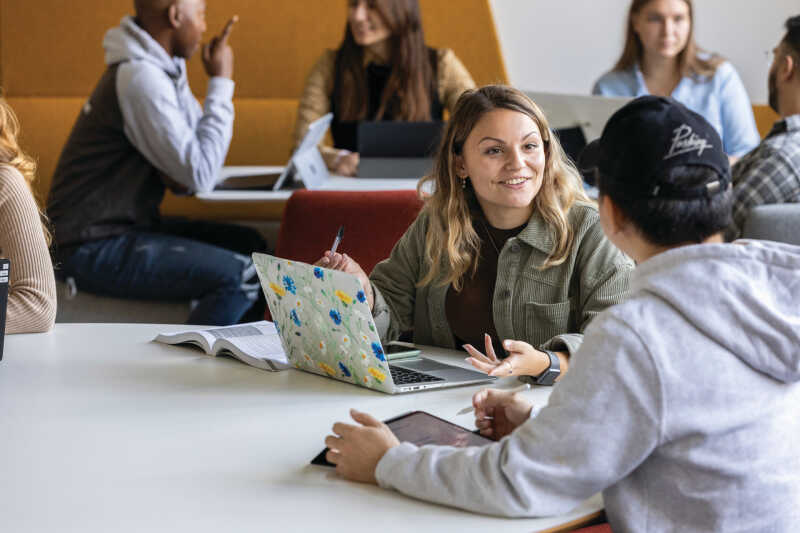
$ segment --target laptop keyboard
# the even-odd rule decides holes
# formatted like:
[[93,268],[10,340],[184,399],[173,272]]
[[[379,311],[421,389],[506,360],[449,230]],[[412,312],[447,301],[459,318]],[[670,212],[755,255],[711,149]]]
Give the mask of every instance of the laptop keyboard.
[[439,382],[444,381],[444,379],[431,375],[400,367],[391,366],[389,367],[393,380],[396,385],[402,385],[415,383],[434,382]]

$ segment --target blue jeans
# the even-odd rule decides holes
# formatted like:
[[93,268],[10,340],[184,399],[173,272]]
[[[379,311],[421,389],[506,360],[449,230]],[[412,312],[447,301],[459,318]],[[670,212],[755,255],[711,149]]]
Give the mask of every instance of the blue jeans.
[[134,231],[115,237],[84,243],[63,259],[60,276],[73,278],[79,290],[115,297],[165,301],[185,301],[194,303],[187,323],[207,325],[227,325],[237,323],[247,314],[248,319],[263,320],[263,297],[250,255],[254,251],[264,251],[267,246],[255,230],[238,226],[205,222],[163,221],[161,225],[149,231]]

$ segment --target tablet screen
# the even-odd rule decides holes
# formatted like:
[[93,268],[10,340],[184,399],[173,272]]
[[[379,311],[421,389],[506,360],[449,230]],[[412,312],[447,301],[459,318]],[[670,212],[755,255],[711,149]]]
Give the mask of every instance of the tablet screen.
[[[482,446],[492,443],[493,441],[467,429],[422,411],[415,411],[390,420],[385,422],[400,442],[409,442],[418,446],[423,446],[428,444],[453,446],[457,447]],[[312,460],[311,464],[327,466],[334,466],[325,459],[325,455],[328,449],[326,448]]]
[[460,447],[475,446],[481,446],[491,443],[492,441],[467,429],[434,416],[422,411],[417,411],[387,422],[388,426],[401,442],[409,442],[421,447],[430,444]]

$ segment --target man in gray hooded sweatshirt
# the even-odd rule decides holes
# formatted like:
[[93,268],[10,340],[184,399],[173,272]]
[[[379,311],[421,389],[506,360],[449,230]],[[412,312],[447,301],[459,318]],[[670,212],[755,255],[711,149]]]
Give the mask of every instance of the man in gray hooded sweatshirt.
[[748,241],[724,244],[721,233],[731,222],[730,170],[718,134],[703,118],[671,99],[647,96],[626,105],[610,119],[600,140],[590,145],[585,159],[599,180],[601,224],[610,241],[637,261],[628,299],[598,315],[587,329],[582,347],[574,356],[570,371],[557,383],[547,405],[537,413],[519,394],[493,390],[475,394],[476,424],[483,434],[500,441],[484,447],[460,448],[400,444],[388,428],[366,413],[351,412],[358,425],[337,423],[327,440],[328,459],[344,477],[392,488],[418,498],[481,513],[513,517],[554,515],[565,512],[600,490],[603,494],[607,517],[615,533],[650,531],[752,531],[791,532],[800,525],[800,415],[800,248],[779,243]]
[[119,26],[108,31],[103,42],[107,69],[82,110],[63,150],[55,172],[47,210],[54,229],[57,259],[61,262],[61,276],[74,279],[79,290],[121,297],[160,300],[191,300],[196,303],[189,317],[189,323],[223,325],[237,322],[254,304],[261,293],[249,255],[266,247],[255,230],[224,224],[162,220],[158,212],[166,187],[182,193],[208,191],[215,187],[231,141],[233,120],[233,52],[227,41],[235,18],[203,50],[203,62],[210,79],[202,108],[188,86],[185,61],[197,50],[206,27],[204,0],[135,0],[136,17],[125,17]]

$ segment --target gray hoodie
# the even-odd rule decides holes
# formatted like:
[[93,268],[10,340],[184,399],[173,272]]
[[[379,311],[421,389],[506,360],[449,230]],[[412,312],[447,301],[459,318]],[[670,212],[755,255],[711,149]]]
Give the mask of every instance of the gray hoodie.
[[161,45],[157,42],[130,17],[125,17],[119,27],[109,30],[104,38],[105,60],[107,65],[121,63],[117,73],[116,85],[119,104],[124,120],[124,132],[133,145],[159,170],[194,193],[212,190],[216,183],[230,144],[234,113],[232,101],[234,82],[228,78],[214,77],[210,79],[203,108],[189,89],[184,59],[169,56]]
[[419,498],[483,513],[513,517],[551,515],[565,512],[598,491],[603,491],[607,515],[615,533],[639,531],[795,531],[800,525],[800,415],[800,248],[776,243],[741,241],[735,244],[711,244],[680,247],[648,259],[634,270],[629,299],[603,312],[588,326],[582,348],[573,356],[571,369],[554,389],[547,406],[503,441],[482,448],[416,447],[405,443],[389,451],[379,463],[376,474],[379,484]]

